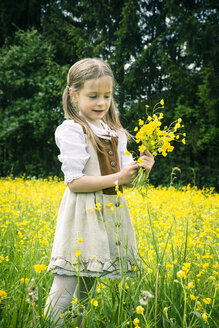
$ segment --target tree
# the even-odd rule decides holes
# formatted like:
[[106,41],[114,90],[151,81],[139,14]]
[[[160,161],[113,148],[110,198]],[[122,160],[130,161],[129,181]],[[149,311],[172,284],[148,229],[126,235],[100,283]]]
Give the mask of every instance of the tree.
[[[216,75],[218,64],[218,49],[217,36],[219,32],[217,6],[215,1],[198,1],[194,2],[170,0],[162,3],[163,7],[159,1],[147,1],[145,8],[156,15],[150,20],[157,18],[157,24],[160,28],[153,27],[153,23],[148,26],[145,19],[145,24],[147,39],[143,50],[131,67],[129,73],[126,78],[130,99],[140,99],[137,111],[142,116],[145,110],[144,106],[146,103],[153,104],[163,97],[168,109],[165,113],[168,124],[172,120],[182,116],[187,134],[187,147],[177,147],[176,151],[163,161],[159,159],[159,169],[155,168],[152,177],[152,182],[167,183],[173,166],[179,166],[184,174],[182,183],[192,182],[185,176],[191,176],[190,172],[196,172],[196,183],[200,186],[204,184],[217,186],[217,161],[214,154],[218,132],[217,123],[218,94],[215,90],[219,87]],[[132,104],[125,114],[130,122],[130,118],[136,111],[136,104]],[[132,82],[136,87],[132,94]],[[147,102],[142,100],[147,97]]]
[[20,31],[16,33],[14,44],[10,46],[5,46],[0,49],[0,82],[1,130],[0,134],[1,138],[1,158],[0,167],[2,175],[11,173],[15,175],[22,172],[34,175],[42,175],[46,173],[55,172],[55,163],[54,156],[57,151],[54,142],[53,134],[58,121],[63,117],[61,106],[61,87],[65,82],[67,70],[66,66],[60,67],[54,60],[54,47],[47,41],[35,30],[30,30],[26,32]]
[[1,28],[0,41],[0,46],[4,45],[5,39],[9,39],[9,37],[13,38],[14,33],[19,29],[26,30],[31,27],[35,27],[35,28],[40,30],[41,22],[41,18],[43,6],[47,1],[43,0],[28,0],[30,1],[23,0],[19,0],[15,1],[11,0],[1,0],[0,5],[0,24]]
[[[102,0],[98,1],[90,0],[70,1],[72,0],[41,0],[36,7],[36,18],[27,18],[25,28],[30,25],[37,26],[43,41],[48,47],[51,59],[50,72],[46,75],[47,70],[42,69],[38,73],[42,75],[42,79],[53,79],[50,73],[59,81],[64,80],[62,73],[67,71],[66,64],[69,66],[78,60],[85,57],[100,57],[108,61],[112,68],[119,86],[116,91],[116,98],[123,124],[132,133],[137,120],[145,114],[145,104],[153,105],[163,98],[166,104],[165,119],[165,125],[180,116],[183,120],[187,134],[186,146],[176,147],[176,151],[168,156],[165,160],[159,159],[159,163],[153,170],[152,181],[155,185],[168,183],[172,167],[178,166],[182,169],[181,180],[183,184],[191,182],[191,174],[196,174],[196,183],[200,186],[204,184],[217,185],[215,153],[217,134],[218,79],[217,75],[218,69],[218,46],[217,37],[219,32],[218,15],[218,3],[214,0],[199,0],[195,1],[181,0],[174,1],[150,0]],[[23,111],[28,118],[29,108],[27,104],[32,103],[32,97],[44,105],[45,91],[42,85],[38,88],[44,91],[39,93],[35,90],[32,94],[22,79],[30,85],[28,65],[24,65],[24,75],[20,72],[20,60],[10,54],[13,48],[21,52],[23,39],[19,44],[17,38],[13,41],[13,29],[4,29],[3,40],[7,34],[11,36],[7,41],[1,52],[3,72],[1,74],[5,81],[17,80],[14,95],[7,94],[7,88],[2,81],[1,85],[5,95],[1,97],[6,121],[14,115],[17,123],[17,116],[14,112],[17,107],[21,108],[19,114]],[[4,26],[15,26],[22,27],[22,13],[18,11],[18,19],[8,24],[8,17]],[[3,1],[2,6],[4,13],[0,15],[0,19],[8,15],[12,18],[13,9],[6,14],[7,4]],[[45,56],[49,52],[44,49],[45,54],[38,54],[37,62],[41,59],[40,65],[44,68]],[[11,73],[10,60],[17,60],[19,65],[15,66],[16,75]],[[28,46],[31,50],[34,46],[30,43],[23,48],[26,53],[26,57],[30,59]],[[55,108],[61,108],[60,99],[55,94],[54,98]],[[35,80],[37,66],[31,66],[32,74]],[[33,10],[36,3],[32,0],[29,5]],[[52,103],[52,94],[48,95],[48,103]],[[133,142],[131,149],[137,152],[137,147]],[[61,86],[55,85],[54,89],[60,92]],[[41,127],[38,137],[45,132]],[[58,124],[58,115],[55,109],[54,113]],[[21,57],[24,62],[25,56],[23,52]],[[14,147],[15,142],[12,142],[10,148]],[[27,13],[26,6],[23,12]],[[41,44],[38,49],[43,49]]]

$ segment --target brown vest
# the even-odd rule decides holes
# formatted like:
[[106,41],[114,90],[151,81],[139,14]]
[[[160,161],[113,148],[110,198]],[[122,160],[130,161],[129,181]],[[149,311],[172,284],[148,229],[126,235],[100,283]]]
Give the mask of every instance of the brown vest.
[[[115,137],[111,136],[111,139],[107,139],[99,138],[99,146],[102,152],[98,151],[97,152],[100,169],[101,175],[103,176],[119,172],[120,170],[120,164],[118,152],[118,137]],[[103,193],[108,195],[112,195],[116,194],[115,187],[111,187],[103,190]],[[123,192],[122,186],[119,186],[119,191]]]

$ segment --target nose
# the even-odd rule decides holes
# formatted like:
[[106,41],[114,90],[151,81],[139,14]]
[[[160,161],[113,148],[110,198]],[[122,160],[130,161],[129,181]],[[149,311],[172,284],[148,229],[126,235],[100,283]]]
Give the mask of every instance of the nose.
[[100,106],[105,106],[105,101],[104,97],[99,97],[98,100],[97,105]]

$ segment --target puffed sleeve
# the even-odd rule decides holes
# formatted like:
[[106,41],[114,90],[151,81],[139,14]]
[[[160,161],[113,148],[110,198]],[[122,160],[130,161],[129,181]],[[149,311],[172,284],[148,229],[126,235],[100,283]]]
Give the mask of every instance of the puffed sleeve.
[[58,147],[60,151],[60,155],[58,155],[58,159],[62,164],[61,168],[64,174],[65,184],[84,175],[83,170],[90,156],[86,149],[86,139],[81,126],[72,120],[65,120],[62,124],[58,126],[55,132],[55,140]]
[[126,166],[133,162],[133,158],[131,154],[128,155],[126,154],[127,150],[127,138],[125,133],[120,131],[118,133],[119,138],[118,149],[120,154],[121,168],[121,169]]

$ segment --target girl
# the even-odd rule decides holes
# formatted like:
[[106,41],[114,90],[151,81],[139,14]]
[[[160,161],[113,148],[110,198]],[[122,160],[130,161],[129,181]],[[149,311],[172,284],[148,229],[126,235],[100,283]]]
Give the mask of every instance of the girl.
[[49,270],[54,273],[54,281],[46,304],[45,311],[59,325],[62,321],[62,314],[67,306],[71,303],[73,297],[78,297],[85,307],[89,291],[92,287],[97,276],[105,276],[109,278],[119,278],[122,272],[130,273],[137,257],[137,251],[135,235],[125,200],[122,194],[122,185],[131,184],[137,174],[139,167],[144,167],[149,174],[154,162],[153,156],[147,151],[140,154],[143,162],[141,165],[126,154],[127,133],[120,123],[116,110],[113,97],[113,90],[115,83],[112,71],[108,65],[100,59],[94,58],[88,58],[79,61],[70,68],[67,78],[67,85],[63,94],[63,106],[66,119],[56,130],[55,135],[56,143],[60,150],[59,160],[61,161],[65,182],[67,186],[60,206]]

